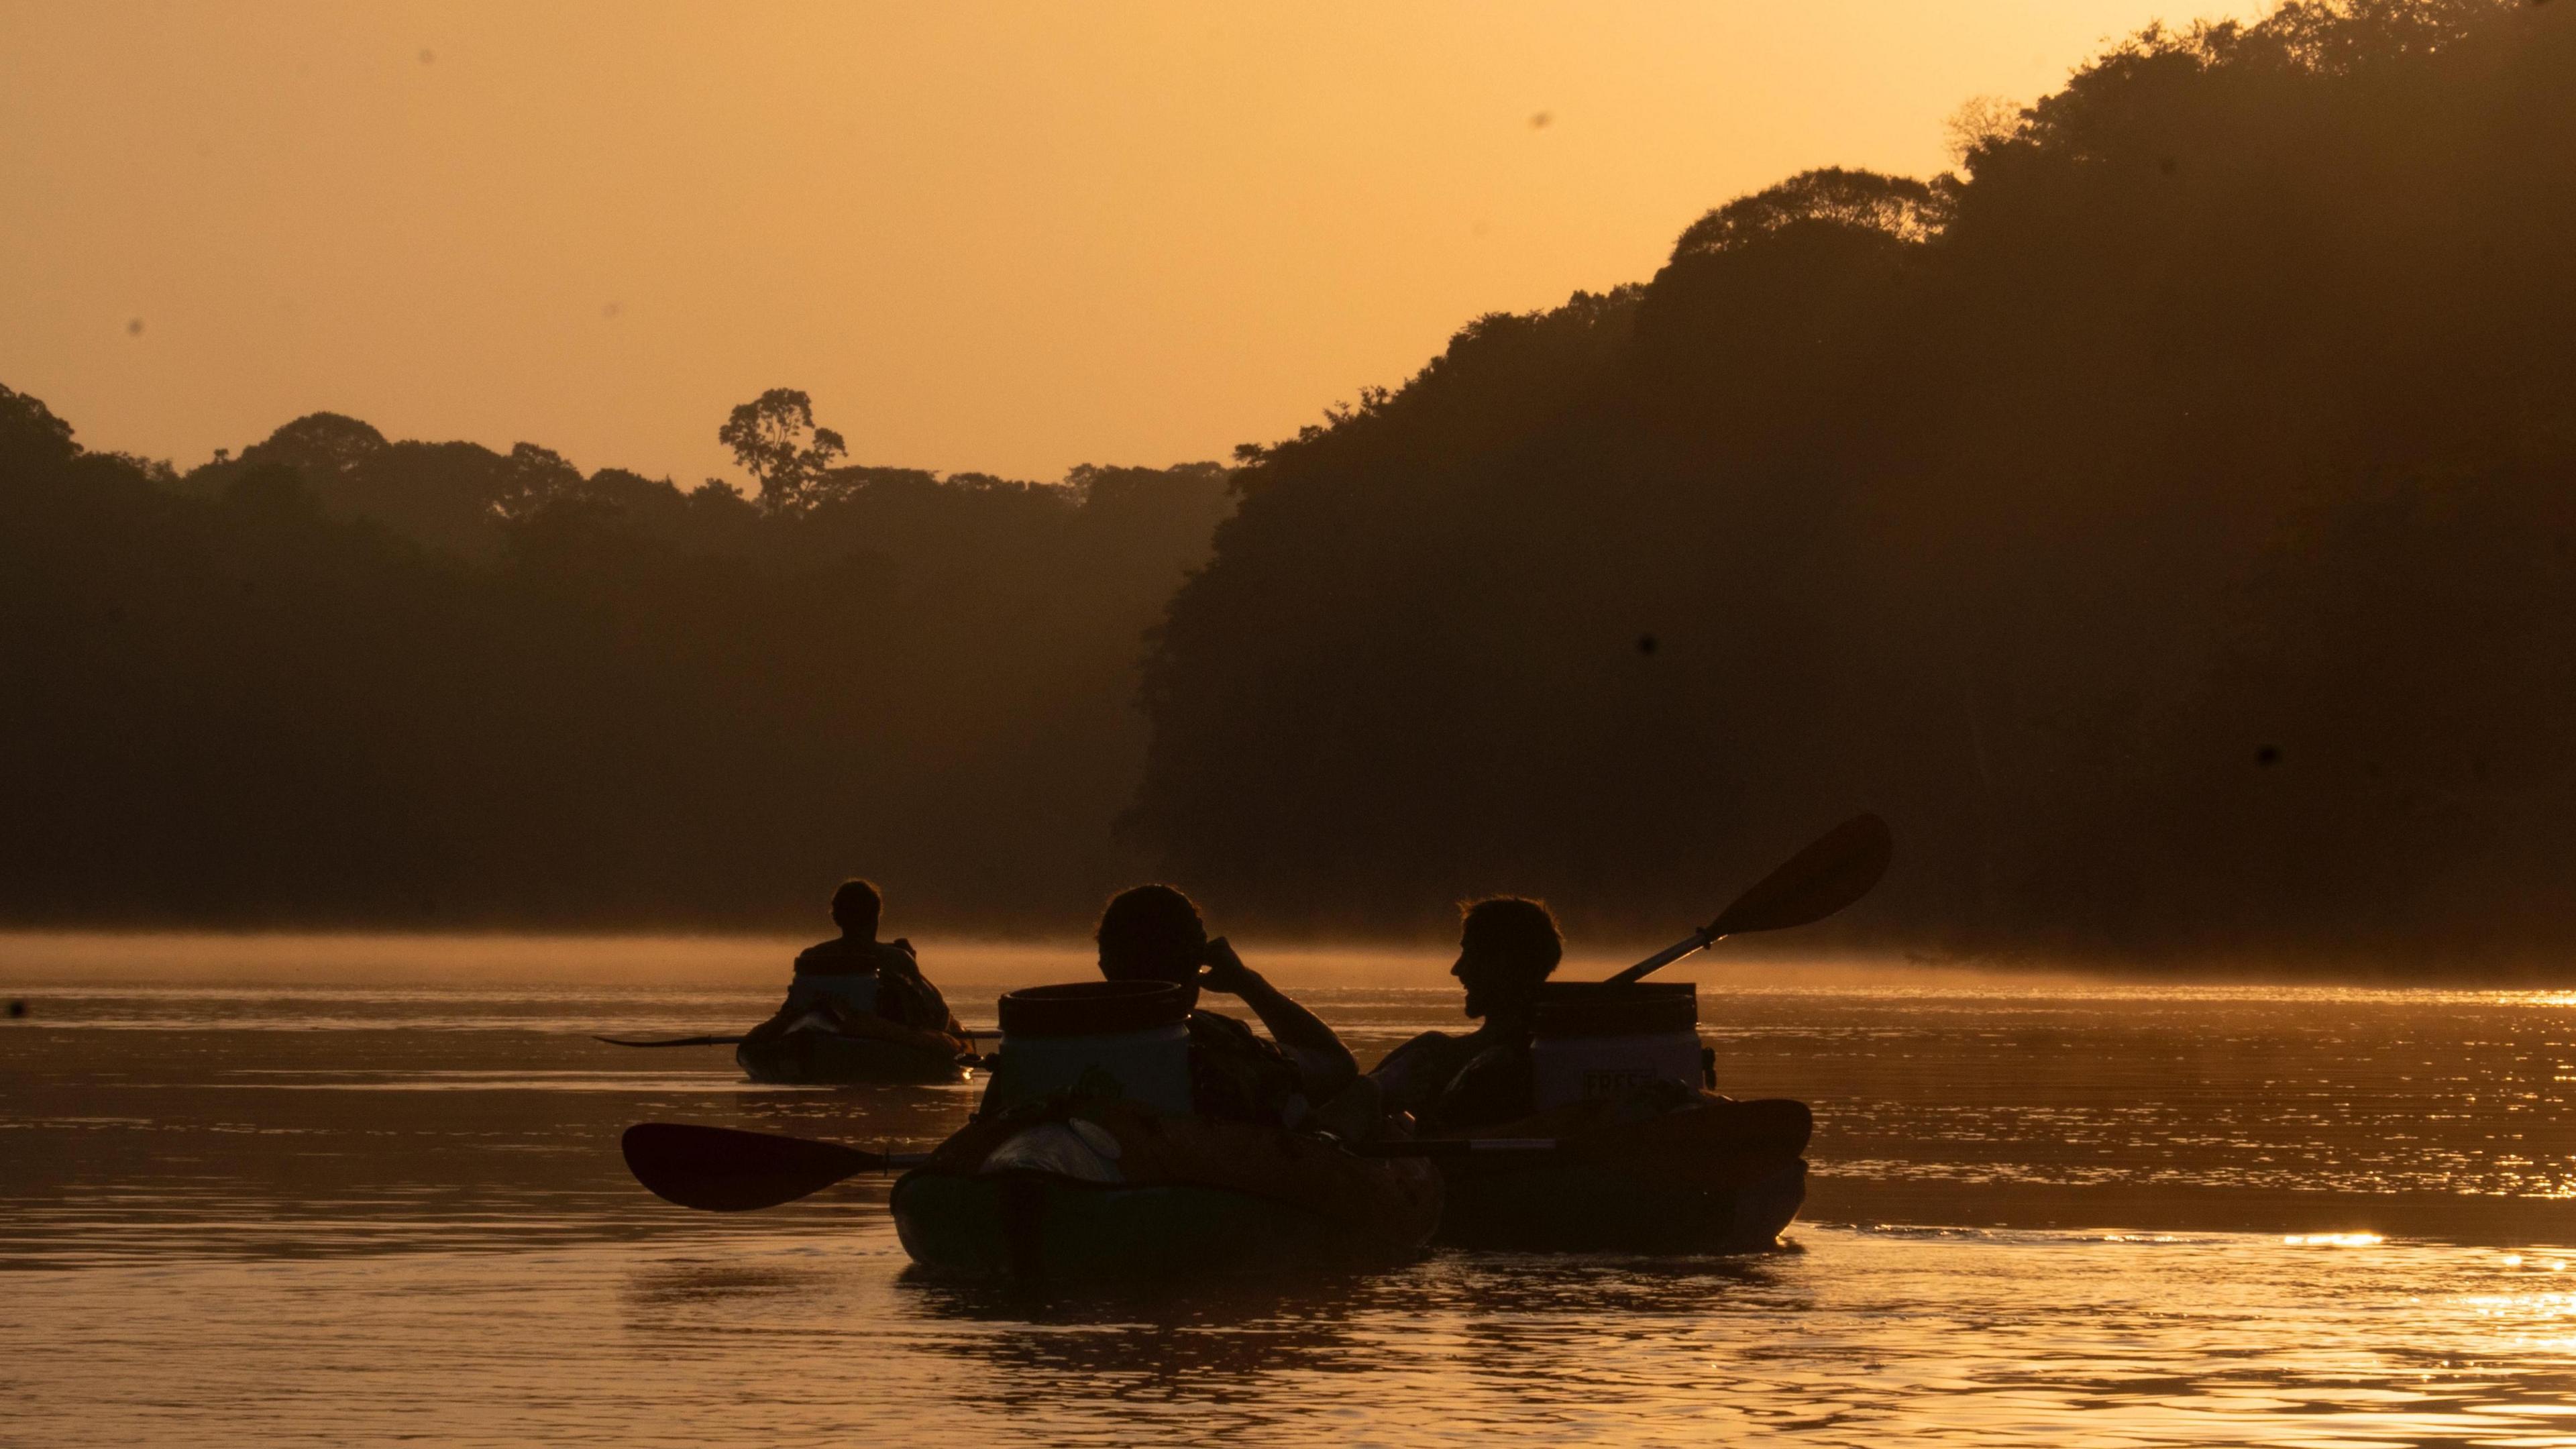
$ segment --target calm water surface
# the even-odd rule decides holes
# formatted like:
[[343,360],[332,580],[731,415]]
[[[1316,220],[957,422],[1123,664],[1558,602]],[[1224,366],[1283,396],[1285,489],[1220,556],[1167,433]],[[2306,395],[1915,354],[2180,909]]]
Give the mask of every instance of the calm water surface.
[[[629,1121],[672,1118],[924,1145],[963,1122],[973,1089],[791,1090],[741,1084],[724,1050],[627,1051],[589,1041],[590,1032],[729,1029],[758,1019],[778,994],[730,969],[704,985],[364,986],[358,967],[281,984],[119,984],[105,967],[65,982],[0,950],[0,992],[29,1000],[30,1018],[0,1025],[0,1445],[660,1444],[1665,1442],[2576,1445],[2576,1144],[2565,1095],[2576,1074],[2576,995],[1906,983],[1796,990],[1702,987],[1726,1091],[1805,1098],[1818,1112],[1810,1208],[1776,1254],[1692,1261],[1442,1254],[1391,1272],[1249,1280],[1182,1293],[1024,1295],[909,1273],[873,1179],[770,1213],[718,1219],[663,1206],[625,1178],[614,1137]],[[1338,988],[1307,995],[1366,1060],[1415,1029],[1453,1023],[1450,991]],[[960,1013],[989,1025],[992,990],[958,985]]]

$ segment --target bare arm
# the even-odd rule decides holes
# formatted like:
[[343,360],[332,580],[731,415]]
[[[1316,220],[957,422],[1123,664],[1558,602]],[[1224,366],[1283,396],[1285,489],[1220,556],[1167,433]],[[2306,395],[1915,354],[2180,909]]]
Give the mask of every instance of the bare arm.
[[1359,1075],[1355,1060],[1329,1026],[1244,964],[1223,937],[1209,942],[1202,987],[1235,995],[1250,1007],[1274,1040],[1299,1068],[1303,1090],[1310,1101],[1321,1102],[1348,1085]]

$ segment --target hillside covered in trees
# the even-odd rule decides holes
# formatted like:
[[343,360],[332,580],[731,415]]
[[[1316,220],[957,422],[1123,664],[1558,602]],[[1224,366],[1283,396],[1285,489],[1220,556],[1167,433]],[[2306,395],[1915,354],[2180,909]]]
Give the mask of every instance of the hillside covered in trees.
[[691,491],[614,469],[584,475],[546,448],[389,441],[359,420],[319,413],[188,474],[81,448],[40,401],[0,389],[0,754],[11,766],[0,808],[0,914],[24,922],[714,925],[810,923],[840,876],[866,869],[888,884],[905,919],[1004,931],[1078,916],[1134,869],[1105,828],[1132,788],[1144,740],[1130,697],[1140,638],[1229,505],[1223,467],[1083,468],[1056,485],[847,465],[800,395],[780,390],[738,410],[725,432],[762,488],[756,500],[713,480]]
[[1462,894],[1544,893],[1581,933],[1669,935],[1828,822],[1867,807],[1895,824],[1900,860],[1883,891],[1835,928],[1854,946],[2050,960],[2377,963],[2421,971],[2553,966],[2576,945],[2576,266],[2576,5],[2496,0],[2300,0],[2258,24],[2147,31],[2029,107],[1962,110],[1959,172],[1932,181],[1820,169],[1710,211],[1651,280],[1542,313],[1479,318],[1417,375],[1225,468],[1083,469],[1055,484],[855,466],[798,393],[771,392],[722,423],[756,493],[576,469],[545,448],[389,441],[360,421],[319,413],[190,473],[88,451],[34,399],[0,391],[0,913],[17,921],[738,924],[801,920],[841,872],[877,874],[915,925],[1075,930],[1106,889],[1153,870],[1198,892],[1225,920],[1314,932],[1441,930]]
[[2576,265],[2576,6],[2485,0],[2289,3],[2263,23],[2143,33],[2026,110],[1962,112],[1962,172],[1935,182],[1818,170],[1708,213],[1650,282],[1537,315],[1483,317],[1415,378],[1245,459],[1242,505],[1174,606],[1147,677],[1154,753],[1130,826],[1182,878],[1299,921],[1425,926],[1463,892],[1540,891],[1584,925],[1679,925],[1841,813],[1874,807],[1896,826],[1898,872],[1844,929],[1875,945],[2059,958],[2551,963],[2576,945]]

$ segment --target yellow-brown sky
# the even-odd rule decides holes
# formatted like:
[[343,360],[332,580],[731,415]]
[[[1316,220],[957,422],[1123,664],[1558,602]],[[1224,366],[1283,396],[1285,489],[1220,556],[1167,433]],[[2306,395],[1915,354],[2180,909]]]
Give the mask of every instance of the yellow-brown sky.
[[316,408],[358,414],[397,436],[546,442],[587,468],[613,464],[690,481],[727,468],[713,435],[727,407],[770,385],[805,387],[862,461],[1052,477],[1079,461],[1166,463],[1283,435],[1362,384],[1400,382],[1464,320],[1651,276],[1678,230],[1707,207],[1815,164],[1932,173],[1947,166],[1944,120],[1971,96],[2034,97],[2110,39],[2152,20],[2249,11],[2219,0],[1783,0],[1759,4],[1480,3],[684,4],[610,3],[133,4],[0,2],[0,381],[47,399],[91,444],[194,462]]

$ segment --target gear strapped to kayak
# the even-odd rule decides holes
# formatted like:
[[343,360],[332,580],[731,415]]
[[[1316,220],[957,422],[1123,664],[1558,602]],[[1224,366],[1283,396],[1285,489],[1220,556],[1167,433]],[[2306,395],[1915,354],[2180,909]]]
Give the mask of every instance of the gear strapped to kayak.
[[1443,1191],[1440,1171],[1425,1159],[1363,1157],[1325,1136],[1247,1123],[1162,1113],[1143,1103],[1067,1091],[979,1121],[951,1138],[895,1183],[890,1206],[905,1250],[924,1267],[1025,1280],[1185,1276],[1303,1262],[1397,1261],[1420,1251],[1438,1225]]
[[1210,1068],[1209,1054],[1235,1049],[1231,1032],[1210,1044],[1183,986],[1129,978],[1029,988],[1001,998],[1002,1044],[979,1118],[897,1182],[891,1201],[905,1249],[924,1266],[1024,1278],[1186,1274],[1245,1264],[1313,1259],[1384,1259],[1416,1252],[1437,1225],[1441,1192],[1439,1172],[1422,1160],[1360,1156],[1324,1134],[1294,1131],[1255,1114],[1239,1083]]

